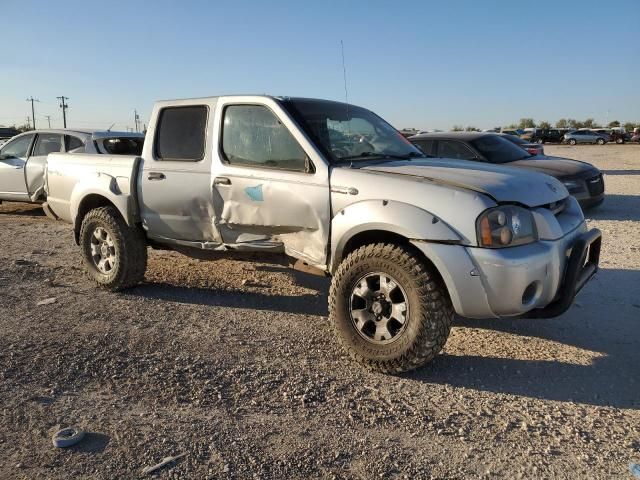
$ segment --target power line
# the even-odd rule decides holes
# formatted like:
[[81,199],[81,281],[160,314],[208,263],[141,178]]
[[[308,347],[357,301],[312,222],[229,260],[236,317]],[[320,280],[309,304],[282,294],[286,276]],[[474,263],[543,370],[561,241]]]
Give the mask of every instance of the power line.
[[61,97],[55,97],[60,100],[60,108],[62,109],[63,115],[63,124],[64,128],[67,128],[66,115],[66,110],[69,106],[64,102],[70,98],[63,96],[59,96]]
[[35,130],[36,126],[35,113],[34,106],[34,102],[40,102],[39,100],[35,99],[31,96],[31,97],[26,99],[26,101],[31,102],[32,115],[33,123],[33,127]]

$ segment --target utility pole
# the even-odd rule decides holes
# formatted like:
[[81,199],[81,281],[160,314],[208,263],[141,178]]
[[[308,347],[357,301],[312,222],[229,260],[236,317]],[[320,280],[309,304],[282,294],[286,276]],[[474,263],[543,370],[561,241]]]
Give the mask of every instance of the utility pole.
[[48,122],[48,126],[49,130],[51,128],[51,124],[50,119],[51,121],[51,117],[50,115],[46,115],[45,118],[46,118]]
[[31,118],[27,115],[26,117],[28,129],[31,130]]
[[139,132],[139,116],[136,109],[134,109],[134,115],[135,131],[138,132]]
[[68,108],[68,104],[64,102],[70,98],[63,96],[59,96],[61,97],[55,97],[60,100],[60,108],[62,109],[63,115],[63,124],[64,128],[67,128],[66,115],[66,109]]
[[39,100],[35,99],[32,97],[28,98],[27,97],[26,101],[31,102],[32,115],[33,123],[33,129],[37,128],[36,127],[35,115],[34,106],[34,102],[39,102]]

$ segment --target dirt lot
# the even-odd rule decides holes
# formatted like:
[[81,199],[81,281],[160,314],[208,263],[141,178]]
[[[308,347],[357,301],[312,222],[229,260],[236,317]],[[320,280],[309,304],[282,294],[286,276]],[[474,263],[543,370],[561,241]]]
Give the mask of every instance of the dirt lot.
[[[604,205],[589,215],[589,223],[605,233],[601,273],[585,289],[569,312],[554,320],[458,320],[443,354],[421,371],[396,377],[371,373],[352,363],[336,344],[327,317],[327,280],[292,272],[280,265],[232,260],[204,262],[165,252],[151,252],[145,284],[123,294],[113,294],[98,290],[84,276],[69,226],[46,219],[40,209],[20,204],[0,205],[0,478],[132,478],[167,455],[187,454],[155,475],[164,478],[613,478],[630,478],[627,465],[640,457],[640,146],[610,146],[546,147],[547,153],[591,161],[605,172],[608,196]],[[51,436],[58,427],[77,424],[91,432],[82,443],[65,451],[52,447]],[[56,303],[38,304],[54,297]]]

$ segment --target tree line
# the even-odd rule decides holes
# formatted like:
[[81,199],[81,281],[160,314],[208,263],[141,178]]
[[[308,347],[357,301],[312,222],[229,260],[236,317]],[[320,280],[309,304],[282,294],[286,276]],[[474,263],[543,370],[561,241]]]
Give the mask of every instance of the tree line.
[[[570,118],[562,118],[555,122],[555,128],[571,129],[590,128],[603,128],[592,118],[588,118],[582,121]],[[536,122],[533,118],[521,118],[519,123],[514,123],[501,128],[505,130],[513,130],[529,128],[536,128],[547,129],[552,128],[551,122],[545,121]],[[615,120],[608,123],[607,127],[611,128],[623,126],[627,132],[631,132],[638,126],[640,126],[640,122],[627,122],[623,125],[619,120]],[[473,126],[464,127],[460,125],[454,125],[451,131],[478,131],[479,129]]]

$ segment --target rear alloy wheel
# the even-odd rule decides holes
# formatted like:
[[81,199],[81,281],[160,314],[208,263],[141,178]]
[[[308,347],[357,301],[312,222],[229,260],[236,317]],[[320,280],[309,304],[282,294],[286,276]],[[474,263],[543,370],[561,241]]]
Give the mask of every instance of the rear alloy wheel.
[[414,249],[408,246],[378,243],[364,246],[350,253],[339,266],[332,280],[330,295],[330,317],[340,341],[353,358],[374,370],[386,373],[399,373],[417,368],[429,362],[441,351],[448,337],[454,313],[445,287],[438,281],[437,276]]
[[624,139],[622,138],[617,138],[616,141],[617,144],[622,144],[624,143]]
[[97,208],[87,213],[82,222],[79,237],[81,250],[85,266],[90,276],[101,286],[110,290],[115,291],[133,286],[142,281],[146,269],[147,257],[146,243],[144,235],[139,227],[129,227],[116,209],[110,206]]
[[577,143],[578,142],[574,139],[570,139],[568,142],[570,145],[575,146]]
[[597,144],[599,145],[603,145],[605,144],[605,140],[601,138],[598,138],[596,141]]

